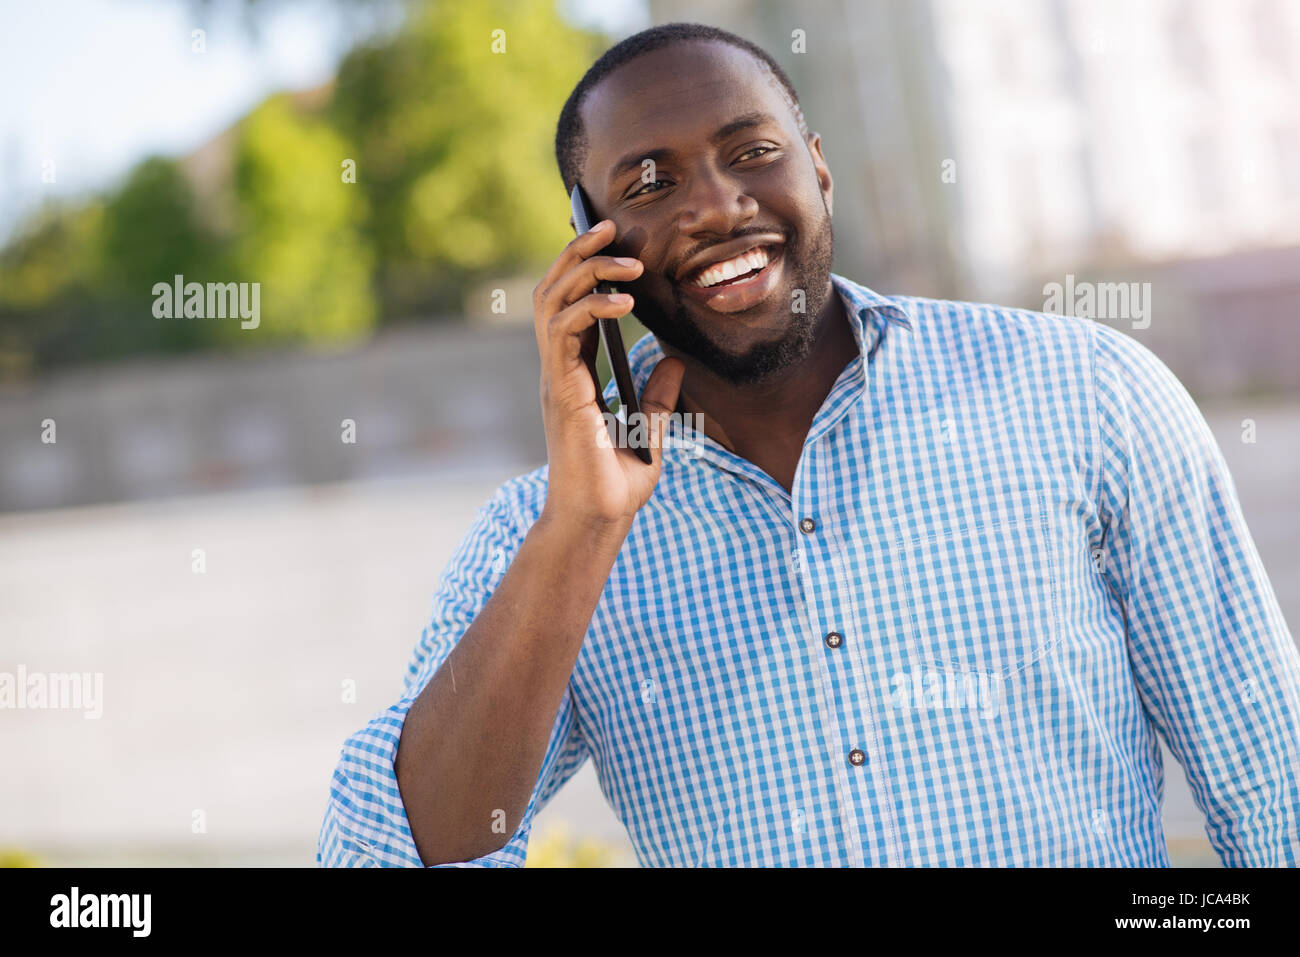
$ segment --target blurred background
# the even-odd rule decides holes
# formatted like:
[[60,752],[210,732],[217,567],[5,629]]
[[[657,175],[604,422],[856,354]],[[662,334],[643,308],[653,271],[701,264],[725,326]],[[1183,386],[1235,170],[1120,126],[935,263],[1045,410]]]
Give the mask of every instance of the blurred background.
[[[572,233],[553,150],[555,121],[569,91],[602,50],[642,27],[678,19],[715,24],[757,41],[788,70],[836,179],[836,271],[876,290],[1066,311],[1047,290],[1118,282],[1146,290],[1146,315],[1092,313],[1153,348],[1193,393],[1224,450],[1257,545],[1292,630],[1300,612],[1300,5],[1294,0],[969,0],[745,2],[721,0],[355,0],[54,0],[0,4],[0,514],[0,671],[102,673],[102,719],[69,710],[0,709],[0,863],[309,865],[341,741],[396,698],[443,565],[478,507],[502,480],[544,463],[530,290]],[[630,846],[588,765],[538,819],[529,864],[634,865]],[[260,320],[160,316],[155,285],[183,282],[259,283]],[[1167,750],[1166,829],[1175,864],[1216,864],[1181,771]]]

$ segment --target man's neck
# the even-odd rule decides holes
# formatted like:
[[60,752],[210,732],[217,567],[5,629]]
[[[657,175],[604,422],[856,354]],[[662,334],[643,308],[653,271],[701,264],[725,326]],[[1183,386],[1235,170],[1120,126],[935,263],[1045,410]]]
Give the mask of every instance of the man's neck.
[[738,386],[718,378],[689,357],[665,349],[666,354],[678,355],[687,364],[678,406],[680,412],[703,413],[706,435],[735,454],[759,466],[789,492],[805,439],[814,418],[844,368],[860,353],[841,297],[833,290],[819,320],[812,350],[806,358],[782,372],[771,381],[751,386]]

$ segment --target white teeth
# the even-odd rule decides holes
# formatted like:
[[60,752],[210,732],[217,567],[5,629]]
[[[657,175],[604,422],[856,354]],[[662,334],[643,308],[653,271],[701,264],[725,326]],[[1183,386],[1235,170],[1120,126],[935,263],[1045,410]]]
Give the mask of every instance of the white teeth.
[[766,249],[761,247],[746,252],[725,262],[712,265],[692,281],[693,285],[704,288],[732,279],[747,272],[760,270],[768,264],[769,258]]

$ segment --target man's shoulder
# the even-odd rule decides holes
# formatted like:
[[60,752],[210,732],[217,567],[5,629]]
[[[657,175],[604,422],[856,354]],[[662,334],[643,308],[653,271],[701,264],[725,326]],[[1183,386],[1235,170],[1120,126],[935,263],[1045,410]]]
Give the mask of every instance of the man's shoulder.
[[948,370],[950,375],[970,375],[981,379],[991,371],[1013,374],[1024,374],[1072,386],[1089,377],[1095,338],[1101,326],[1095,320],[990,303],[900,295],[889,298],[909,315],[917,359]]
[[1136,378],[1169,387],[1174,376],[1165,364],[1145,343],[1125,330],[1087,316],[1072,316],[999,304],[900,295],[886,297],[909,315],[913,330],[920,330],[919,345],[952,362],[963,357],[984,361],[991,353],[1013,349],[1020,355],[1027,349],[1043,359],[1056,364],[1073,361],[1113,372],[1115,378]]
[[971,332],[997,335],[1009,332],[1048,343],[1063,341],[1086,342],[1099,324],[1090,318],[1067,316],[1020,307],[970,301],[938,299],[917,296],[898,295],[888,297],[898,304],[923,326],[935,331],[952,333]]

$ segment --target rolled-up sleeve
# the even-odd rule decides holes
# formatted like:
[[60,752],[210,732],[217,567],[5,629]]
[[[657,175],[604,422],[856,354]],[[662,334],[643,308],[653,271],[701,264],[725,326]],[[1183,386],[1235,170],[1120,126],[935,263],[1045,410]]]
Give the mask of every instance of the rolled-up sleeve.
[[[367,725],[346,740],[332,778],[326,813],[319,833],[317,861],[321,867],[424,866],[417,851],[396,780],[394,761],[407,711],[486,603],[524,539],[519,515],[512,505],[512,483],[506,483],[480,510],[443,571],[435,597],[431,621],[422,632],[406,674],[404,695],[398,702],[373,717]],[[499,850],[479,858],[441,866],[522,867],[534,817],[589,756],[567,689],[552,730],[539,777],[520,825]]]
[[1144,709],[1185,770],[1195,801],[1206,817],[1206,835],[1225,866],[1285,866],[1300,863],[1300,658],[1243,516],[1234,484],[1214,436],[1189,394],[1165,364],[1132,336],[1095,324],[1093,346],[1101,483],[1098,502],[1108,524],[1102,557],[1103,572],[1123,601],[1132,671]]

